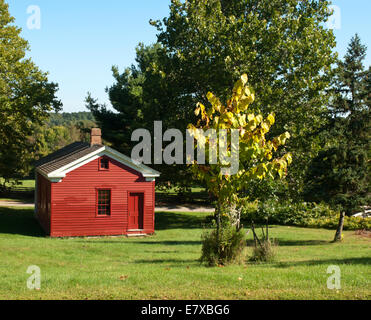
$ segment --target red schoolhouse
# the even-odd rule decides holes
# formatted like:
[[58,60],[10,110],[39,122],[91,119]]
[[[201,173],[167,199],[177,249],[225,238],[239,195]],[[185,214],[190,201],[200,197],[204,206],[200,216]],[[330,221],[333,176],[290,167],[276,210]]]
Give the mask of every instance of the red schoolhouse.
[[46,233],[52,237],[87,236],[122,235],[137,235],[154,233],[155,189],[155,178],[159,177],[160,173],[142,164],[137,163],[130,158],[106,146],[102,145],[100,129],[92,129],[91,138],[91,143],[76,142],[38,161],[36,165],[35,215]]

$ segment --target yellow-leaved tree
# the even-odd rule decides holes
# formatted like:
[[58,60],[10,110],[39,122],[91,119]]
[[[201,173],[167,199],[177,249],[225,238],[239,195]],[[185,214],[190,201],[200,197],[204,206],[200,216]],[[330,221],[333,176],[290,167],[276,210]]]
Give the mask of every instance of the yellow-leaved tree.
[[[235,84],[231,98],[224,105],[211,91],[206,95],[210,105],[209,108],[198,102],[195,112],[199,119],[196,125],[189,124],[188,129],[197,142],[198,154],[203,151],[208,162],[199,163],[199,159],[193,161],[192,168],[198,179],[206,183],[207,189],[216,199],[215,215],[216,219],[216,237],[218,245],[215,253],[218,257],[218,263],[223,263],[228,258],[224,257],[226,247],[225,240],[221,239],[224,225],[231,225],[240,231],[240,208],[246,198],[239,195],[252,180],[261,180],[268,177],[273,179],[277,177],[283,178],[292,159],[291,153],[286,153],[280,157],[274,157],[274,153],[290,138],[290,134],[285,132],[269,141],[266,137],[271,127],[275,122],[275,116],[272,112],[266,118],[249,110],[249,105],[254,102],[255,97],[254,90],[248,86],[248,76],[244,73]],[[219,157],[217,157],[217,151],[219,151]]]

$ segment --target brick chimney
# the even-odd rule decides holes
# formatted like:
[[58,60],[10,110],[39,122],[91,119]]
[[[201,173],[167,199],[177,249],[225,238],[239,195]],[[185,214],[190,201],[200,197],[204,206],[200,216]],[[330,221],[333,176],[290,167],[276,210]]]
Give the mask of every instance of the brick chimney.
[[99,128],[92,128],[91,131],[91,135],[90,144],[91,146],[96,145],[102,145],[101,133],[101,129]]

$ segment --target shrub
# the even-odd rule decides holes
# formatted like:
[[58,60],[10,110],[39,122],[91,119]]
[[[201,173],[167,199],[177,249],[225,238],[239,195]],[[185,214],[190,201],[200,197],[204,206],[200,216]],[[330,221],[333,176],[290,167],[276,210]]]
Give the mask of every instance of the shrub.
[[[323,228],[333,229],[337,227],[339,219],[339,212],[333,210],[327,205],[322,203],[316,204],[316,203],[283,201],[283,202],[269,200],[263,203],[252,202],[243,208],[242,213],[242,220],[249,222],[254,221],[262,224],[266,222],[266,218],[268,215],[270,224],[289,225],[304,227]],[[344,230],[371,230],[371,218],[349,217],[345,217],[344,226]]]
[[265,240],[261,241],[261,245],[255,245],[253,249],[253,253],[251,258],[250,259],[251,261],[260,262],[270,262],[274,261],[275,257],[275,253],[274,246],[275,248],[275,243],[273,243],[268,239],[269,240]]
[[224,265],[232,263],[241,262],[243,259],[243,253],[245,246],[245,238],[242,230],[238,231],[234,227],[229,224],[225,223],[219,232],[219,242],[218,240],[217,231],[215,228],[211,231],[206,231],[202,236],[202,255],[200,259],[201,261],[206,263],[210,266]]
[[[351,217],[346,216],[344,221],[344,225],[343,229],[346,230],[371,230],[371,218]],[[308,220],[304,226],[311,227],[317,227],[333,229],[337,227],[339,217],[338,213],[337,215],[330,217],[322,217],[316,220]]]
[[253,235],[254,239],[254,243],[253,254],[251,258],[250,257],[250,261],[261,262],[270,262],[274,260],[275,256],[275,252],[274,248],[276,245],[276,243],[272,243],[269,237],[269,229],[267,224],[265,227],[265,231],[263,226],[261,229],[261,237],[257,234],[254,222],[251,223],[251,228]]

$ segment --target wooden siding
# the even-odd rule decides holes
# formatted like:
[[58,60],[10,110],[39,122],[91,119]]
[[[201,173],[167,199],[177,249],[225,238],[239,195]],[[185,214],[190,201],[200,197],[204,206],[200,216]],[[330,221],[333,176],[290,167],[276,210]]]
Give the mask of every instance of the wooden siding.
[[36,195],[37,202],[36,204],[37,212],[36,216],[41,226],[47,234],[50,234],[51,209],[51,182],[41,175],[37,173],[37,197]]
[[[99,159],[96,159],[81,167],[67,174],[60,183],[52,183],[52,206],[51,237],[84,236],[121,235],[133,233],[137,233],[150,234],[154,232],[154,194],[155,182],[146,182],[145,178],[139,173],[130,168],[110,158],[109,170],[105,171],[99,170]],[[128,192],[140,192],[144,193],[144,205],[143,230],[135,232],[128,231]],[[111,216],[97,216],[97,203],[96,190],[100,188],[111,190]]]

